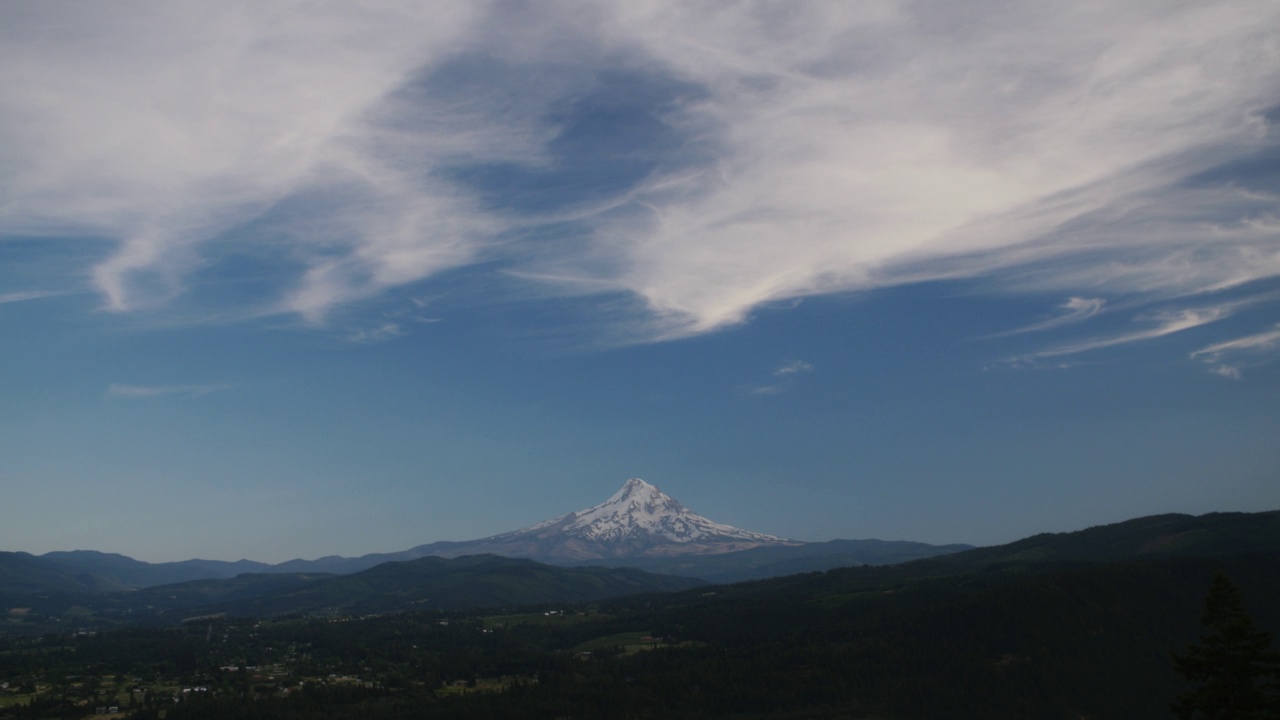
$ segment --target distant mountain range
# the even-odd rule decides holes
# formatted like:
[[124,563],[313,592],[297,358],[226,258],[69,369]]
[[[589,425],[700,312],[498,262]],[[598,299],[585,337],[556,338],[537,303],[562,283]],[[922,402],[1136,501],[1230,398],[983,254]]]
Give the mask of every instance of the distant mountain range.
[[[701,580],[625,568],[553,566],[525,558],[507,558],[489,554],[447,558],[432,556],[383,563],[351,574],[307,573],[245,573],[232,578],[207,578],[129,590],[121,581],[130,572],[144,572],[146,564],[111,555],[80,552],[38,557],[23,553],[0,554],[0,631],[31,632],[63,627],[109,627],[140,622],[170,622],[209,615],[360,614],[415,610],[444,610],[590,602],[632,594],[676,591],[706,584]],[[840,582],[868,586],[963,576],[1019,575],[1032,569],[1181,558],[1275,557],[1280,554],[1280,511],[1260,513],[1217,513],[1200,516],[1159,515],[1068,533],[1042,534],[1008,544],[932,556],[890,566],[845,568]],[[675,564],[688,571],[711,558],[732,559],[753,569],[795,567],[800,546],[776,539],[751,548],[712,555],[672,554],[628,558],[638,564]],[[577,518],[588,518],[581,526],[590,528],[599,517],[608,517],[607,527],[640,528],[641,538],[650,532],[643,523],[632,523],[608,513],[592,512],[561,517],[541,527],[572,525]],[[819,560],[858,550],[859,542],[837,541],[819,544],[832,555],[811,555]],[[767,581],[778,587],[816,582],[810,573]],[[178,575],[200,567],[176,562],[160,569]],[[633,483],[630,496],[655,499],[651,491]],[[705,534],[676,533],[690,542],[708,543]],[[622,533],[606,534],[611,542],[637,543]],[[116,578],[92,571],[93,567],[115,567]],[[661,515],[643,509],[661,504],[637,502],[647,517]],[[915,552],[910,543],[883,543],[887,546],[903,545],[906,556]],[[720,572],[732,574],[722,563]]]
[[1121,560],[1150,557],[1219,556],[1249,552],[1280,552],[1280,512],[1153,516],[1071,533],[1043,534],[998,547],[938,546],[902,541],[853,540],[807,543],[735,528],[697,515],[647,482],[633,478],[605,502],[522,529],[468,542],[437,542],[394,553],[288,561],[280,564],[196,560],[151,564],[120,555],[83,550],[35,555],[0,551],[0,609],[29,607],[52,618],[77,608],[88,616],[123,621],[198,613],[271,614],[293,612],[370,612],[588,601],[629,593],[670,591],[709,582],[723,583],[864,565],[898,565],[892,572],[905,576],[945,576],[994,568],[1061,562]]
[[[351,574],[254,573],[125,591],[111,590],[109,581],[18,553],[0,554],[0,635],[44,636],[0,642],[0,677],[165,673],[177,656],[235,692],[188,706],[189,717],[307,717],[347,702],[342,718],[394,716],[370,710],[398,706],[414,717],[427,707],[453,717],[568,717],[584,708],[615,715],[652,713],[654,707],[686,717],[957,717],[961,718],[1090,717],[1167,718],[1170,700],[1185,690],[1168,657],[1197,641],[1205,591],[1214,573],[1225,573],[1239,588],[1260,629],[1280,630],[1280,512],[1153,516],[1067,533],[1046,533],[1010,543],[888,565],[850,567],[723,585],[617,568],[552,566],[531,560],[482,555],[389,562]],[[282,659],[287,675],[358,671],[370,692],[351,696],[345,683],[329,694],[282,693],[272,679],[255,699],[217,667]],[[480,692],[442,698],[432,688],[468,673],[538,677],[518,694]],[[723,554],[648,557],[649,561],[697,562],[701,559],[791,552],[792,546],[771,544]],[[646,635],[667,646],[658,652],[632,652],[623,648]],[[393,677],[395,692],[375,686]],[[172,626],[159,633],[137,626]]]
[[626,595],[682,590],[707,584],[692,578],[657,575],[630,568],[557,567],[526,559],[481,555],[450,559],[435,557],[386,563],[349,575],[310,573],[245,573],[232,578],[201,579],[134,590],[104,590],[87,579],[79,585],[64,578],[40,573],[28,574],[20,585],[8,585],[15,572],[32,569],[22,558],[10,553],[0,557],[0,611],[7,611],[10,627],[3,627],[4,612],[0,612],[0,631],[43,630],[67,621],[81,627],[110,627],[137,623],[164,624],[217,615],[357,615],[414,610],[445,610],[536,606],[591,602]]
[[587,509],[569,513],[522,529],[466,543],[426,545],[414,550],[449,556],[479,551],[563,563],[619,558],[660,557],[683,555],[716,555],[762,547],[798,546],[802,543],[717,523],[695,513],[644,480],[633,478],[605,502]]
[[[888,564],[959,551],[972,546],[958,544],[937,546],[918,542],[869,540],[840,540],[818,543],[791,540],[717,523],[695,513],[644,480],[633,478],[605,502],[520,529],[476,540],[433,542],[403,551],[351,557],[332,556],[272,564],[243,560],[233,562],[197,560],[148,564],[122,555],[86,550],[52,552],[36,557],[27,554],[27,577],[42,561],[50,584],[66,588],[79,587],[94,590],[136,589],[200,579],[232,578],[244,573],[298,573],[353,574],[387,562],[399,562],[434,556],[448,558],[485,554],[531,559],[555,565],[594,565],[635,568],[722,583],[846,566]],[[4,569],[0,566],[0,593],[4,589]]]

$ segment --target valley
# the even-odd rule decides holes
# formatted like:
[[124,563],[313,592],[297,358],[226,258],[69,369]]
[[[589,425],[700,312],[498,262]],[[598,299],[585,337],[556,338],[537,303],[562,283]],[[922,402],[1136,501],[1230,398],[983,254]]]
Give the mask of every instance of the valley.
[[[1222,572],[1237,585],[1260,629],[1280,628],[1280,512],[1156,516],[895,565],[852,567],[746,582],[631,595],[583,603],[550,603],[434,610],[405,606],[364,613],[214,614],[188,617],[176,624],[95,630],[73,624],[88,615],[62,617],[63,631],[0,638],[0,682],[6,683],[0,717],[85,717],[113,702],[121,716],[186,720],[205,718],[477,718],[481,717],[964,718],[1089,717],[1168,718],[1170,702],[1188,687],[1169,661],[1204,632],[1198,621],[1211,576]],[[405,563],[390,563],[381,570],[389,574]]]

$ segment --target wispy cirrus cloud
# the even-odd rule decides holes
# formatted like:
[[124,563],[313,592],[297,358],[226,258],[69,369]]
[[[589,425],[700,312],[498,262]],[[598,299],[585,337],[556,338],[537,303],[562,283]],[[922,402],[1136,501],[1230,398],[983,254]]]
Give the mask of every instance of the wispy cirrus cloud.
[[[1235,315],[1240,311],[1274,303],[1278,297],[1277,292],[1261,292],[1235,299],[1189,308],[1165,309],[1142,313],[1133,318],[1134,322],[1146,325],[1144,329],[1101,336],[1063,344],[1009,359],[1009,363],[1015,365],[1034,363],[1046,359],[1064,357],[1106,348],[1151,340],[1208,325]],[[1191,355],[1192,359],[1199,358],[1215,361],[1220,355],[1236,350],[1249,349],[1255,346],[1266,347],[1270,333],[1263,333],[1236,340],[1212,345]],[[1089,303],[1076,303],[1087,311]]]
[[357,330],[349,334],[347,338],[350,342],[361,343],[377,343],[403,336],[405,332],[398,323],[386,322],[375,327]]
[[[1178,263],[1178,255],[1219,237],[1204,221],[1219,221],[1224,199],[1171,189],[1186,176],[1266,144],[1260,112],[1274,100],[1270,91],[1249,81],[1220,93],[1202,94],[1221,69],[1252,62],[1235,42],[1269,42],[1270,31],[1252,35],[1243,6],[1202,11],[1187,6],[1159,18],[1142,10],[1112,14],[1097,7],[1043,6],[997,22],[1007,7],[984,6],[961,33],[946,28],[948,12],[889,3],[851,18],[824,4],[786,15],[648,6],[636,26],[663,57],[708,87],[713,100],[689,108],[683,121],[714,136],[716,162],[702,171],[657,178],[642,192],[648,211],[598,228],[620,252],[618,284],[640,293],[676,334],[696,333],[743,321],[761,301],[981,272],[1053,260],[1043,271],[1052,277],[1062,256],[1073,257],[1093,285],[1112,282],[1120,291],[1149,290],[1175,294],[1257,273],[1239,257],[1199,268]],[[1178,217],[1179,240],[1141,236],[1140,220],[1103,248],[1094,233],[1119,213],[1144,220]],[[1179,264],[1141,278],[1114,261],[1144,256],[1144,267]],[[1255,244],[1274,273],[1277,253],[1273,233]],[[1275,76],[1275,63],[1251,69],[1257,80]],[[1058,39],[1035,50],[1029,37]]]
[[1239,359],[1247,359],[1251,362],[1258,362],[1260,358],[1273,354],[1280,349],[1280,324],[1269,330],[1213,344],[1191,353],[1190,359],[1200,360],[1210,365],[1210,372],[1234,379],[1242,379],[1242,365]]
[[47,291],[27,291],[25,292],[16,292],[0,294],[0,304],[21,302],[59,295],[58,293]]
[[190,398],[199,398],[217,392],[233,389],[236,385],[232,383],[209,384],[163,385],[139,385],[119,383],[113,383],[108,386],[106,393],[109,397],[126,398],[150,398],[170,396],[184,396]]
[[[226,2],[208,6],[78,5],[76,14],[37,4],[0,8],[0,80],[7,92],[0,127],[0,233],[87,234],[108,238],[114,250],[89,270],[107,310],[157,309],[186,295],[202,270],[237,252],[272,270],[271,294],[257,309],[323,323],[333,310],[460,267],[488,265],[559,295],[618,293],[635,299],[645,322],[627,331],[642,341],[706,333],[748,320],[754,308],[781,300],[954,277],[987,277],[993,289],[1060,291],[1072,298],[1059,316],[1018,332],[1053,330],[1101,312],[1100,294],[1172,300],[1280,275],[1278,189],[1240,180],[1230,168],[1278,149],[1274,88],[1280,85],[1280,7],[1263,0],[1193,3],[935,5],[889,1],[872,3],[688,4],[661,1],[605,5],[565,1],[523,7],[497,3],[432,4],[389,1],[355,6]],[[1119,346],[1198,321],[1194,314],[1161,320],[1148,332],[1098,342]]]
[[744,390],[751,395],[773,395],[781,393],[788,389],[796,376],[814,371],[813,365],[803,360],[797,359],[783,363],[771,373],[775,379],[774,383],[749,386]]
[[103,234],[118,243],[114,252],[91,270],[106,309],[124,311],[160,304],[184,292],[192,272],[216,256],[227,235],[289,201],[310,205],[306,221],[284,220],[267,237],[289,242],[291,260],[278,279],[279,307],[318,321],[329,306],[368,295],[407,276],[420,277],[472,259],[476,233],[488,234],[494,223],[466,208],[466,202],[411,171],[415,154],[439,152],[439,148],[386,147],[387,131],[371,111],[424,65],[455,48],[474,14],[472,7],[385,3],[363,8],[319,8],[288,2],[270,7],[232,1],[213,8],[77,5],[74,13],[38,5],[6,8],[0,27],[0,82],[6,89],[8,112],[0,113],[7,172],[0,175],[0,231]]
[[1150,326],[1140,330],[1090,339],[1058,346],[1012,359],[1015,364],[1024,362],[1079,354],[1095,350],[1155,339],[1212,323],[1228,316],[1233,308],[1229,305],[1186,309],[1160,312],[1134,319]]
[[1041,332],[1088,320],[1101,312],[1106,303],[1104,299],[1094,298],[1072,297],[1058,307],[1059,313],[1053,317],[1019,328],[990,336],[994,338],[1027,333]]
[[783,378],[802,373],[812,372],[814,368],[810,363],[802,360],[795,360],[784,364],[778,368],[773,373],[774,377]]

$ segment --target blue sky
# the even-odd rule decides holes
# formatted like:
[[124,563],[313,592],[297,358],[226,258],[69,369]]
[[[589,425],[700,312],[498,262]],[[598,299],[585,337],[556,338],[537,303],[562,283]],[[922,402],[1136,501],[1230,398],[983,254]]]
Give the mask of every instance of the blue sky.
[[877,538],[986,544],[1161,512],[1260,511],[1280,504],[1280,8],[1269,2],[1091,4],[822,2],[680,4],[660,2],[596,3],[130,3],[10,3],[0,9],[0,522],[3,550],[103,549],[153,561],[199,558],[276,560],[399,550],[425,542],[493,535],[601,501],[629,477],[643,477],[713,520],[800,539]]

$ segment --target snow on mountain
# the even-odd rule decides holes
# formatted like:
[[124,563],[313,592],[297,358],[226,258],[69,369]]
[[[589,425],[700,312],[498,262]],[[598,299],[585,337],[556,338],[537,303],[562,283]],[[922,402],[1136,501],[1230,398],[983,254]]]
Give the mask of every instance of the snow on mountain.
[[468,554],[491,553],[513,557],[526,557],[548,562],[576,562],[612,558],[718,554],[764,546],[791,546],[803,544],[775,536],[749,531],[715,522],[693,512],[654,486],[634,477],[605,502],[586,509],[564,515],[521,529],[473,541],[463,542],[435,543],[408,551],[416,556],[430,554],[452,557]]
[[601,543],[616,543],[639,537],[684,544],[700,540],[736,540],[766,544],[787,542],[784,538],[753,532],[714,522],[693,512],[654,486],[638,478],[632,478],[604,503],[537,524],[510,534],[535,532],[543,528],[556,527],[561,532]]

